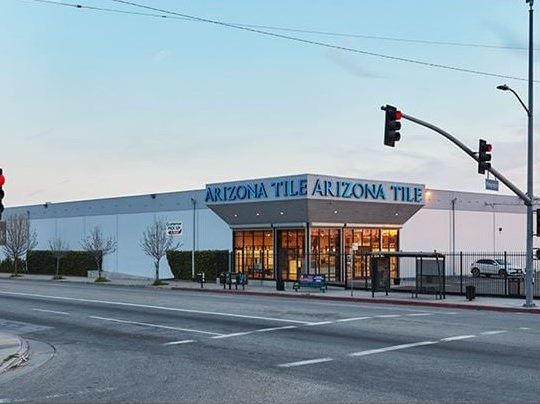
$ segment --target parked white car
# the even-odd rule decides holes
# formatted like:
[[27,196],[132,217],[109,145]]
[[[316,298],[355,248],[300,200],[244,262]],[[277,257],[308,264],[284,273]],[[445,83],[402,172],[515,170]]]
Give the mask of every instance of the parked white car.
[[472,276],[477,277],[481,275],[489,276],[493,275],[497,275],[500,277],[515,275],[520,275],[524,273],[523,269],[517,266],[511,264],[507,262],[503,259],[480,259],[472,263],[471,268],[471,272]]

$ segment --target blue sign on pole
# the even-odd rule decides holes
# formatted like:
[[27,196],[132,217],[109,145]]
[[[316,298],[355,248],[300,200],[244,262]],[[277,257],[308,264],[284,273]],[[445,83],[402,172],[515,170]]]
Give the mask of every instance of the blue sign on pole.
[[495,179],[490,179],[486,178],[485,181],[485,186],[486,190],[495,191],[499,191],[499,182]]

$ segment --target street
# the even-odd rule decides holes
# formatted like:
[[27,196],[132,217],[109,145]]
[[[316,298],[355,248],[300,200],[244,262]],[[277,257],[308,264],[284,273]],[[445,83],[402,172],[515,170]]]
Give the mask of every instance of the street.
[[396,402],[538,402],[540,374],[540,316],[532,314],[481,312],[476,311],[323,301],[274,297],[233,295],[143,288],[59,283],[1,279],[0,284],[0,330],[20,335],[29,341],[32,352],[40,352],[39,358],[31,355],[27,366],[0,375],[0,403],[21,402]]

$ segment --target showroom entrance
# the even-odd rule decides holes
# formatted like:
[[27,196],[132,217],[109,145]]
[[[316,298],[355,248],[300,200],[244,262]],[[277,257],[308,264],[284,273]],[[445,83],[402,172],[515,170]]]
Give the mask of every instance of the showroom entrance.
[[[206,204],[232,228],[232,271],[246,273],[249,279],[296,281],[300,274],[324,274],[330,284],[345,285],[349,279],[364,279],[370,277],[369,252],[399,251],[399,231],[402,225],[423,206],[423,185],[355,180],[307,174],[303,175],[207,185]],[[396,261],[391,265],[392,277],[398,277],[399,269]]]

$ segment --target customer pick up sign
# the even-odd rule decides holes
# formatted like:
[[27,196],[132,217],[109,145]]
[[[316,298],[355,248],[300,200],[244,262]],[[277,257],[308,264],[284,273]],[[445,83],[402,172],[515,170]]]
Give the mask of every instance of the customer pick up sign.
[[183,231],[183,226],[182,222],[167,222],[166,225],[166,231],[167,235],[172,237],[181,236]]

